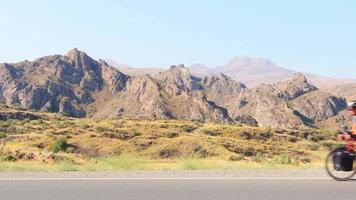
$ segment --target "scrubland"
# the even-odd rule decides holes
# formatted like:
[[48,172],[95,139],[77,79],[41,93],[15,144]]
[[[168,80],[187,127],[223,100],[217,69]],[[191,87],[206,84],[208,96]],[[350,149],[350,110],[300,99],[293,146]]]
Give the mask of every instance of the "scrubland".
[[165,170],[228,169],[292,168],[321,168],[327,151],[339,144],[334,140],[336,131],[306,128],[300,129],[284,129],[265,127],[253,127],[240,124],[229,124],[207,123],[195,121],[165,120],[70,118],[54,114],[25,112],[8,109],[3,109],[1,114],[16,113],[20,116],[28,116],[15,119],[0,120],[0,171],[107,171],[130,170]]

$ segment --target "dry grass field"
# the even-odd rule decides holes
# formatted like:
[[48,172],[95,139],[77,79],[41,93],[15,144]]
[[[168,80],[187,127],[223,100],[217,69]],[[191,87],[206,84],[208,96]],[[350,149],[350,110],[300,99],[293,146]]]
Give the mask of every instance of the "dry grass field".
[[314,129],[293,130],[264,127],[252,127],[239,124],[225,124],[205,123],[194,121],[114,119],[71,118],[53,114],[24,111],[1,107],[0,118],[0,171],[105,171],[128,170],[183,170],[206,169],[231,169],[280,168],[299,168],[322,167],[325,156],[329,149],[338,144],[334,139],[335,131]]

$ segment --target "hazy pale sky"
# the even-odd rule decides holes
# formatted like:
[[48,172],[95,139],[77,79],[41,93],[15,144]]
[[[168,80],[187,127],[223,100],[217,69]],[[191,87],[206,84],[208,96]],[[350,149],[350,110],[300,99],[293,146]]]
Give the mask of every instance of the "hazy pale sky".
[[139,1],[131,0],[104,0],[100,1],[84,0],[31,0],[25,1],[17,0],[11,1],[1,1],[0,10],[0,62],[15,62],[27,59],[31,60],[37,57],[53,54],[63,54],[75,47],[86,52],[94,58],[108,58],[136,66],[167,66],[171,64],[183,63],[187,65],[201,63],[211,67],[226,64],[232,57],[241,55],[268,58],[280,65],[295,70],[309,72],[321,75],[340,77],[356,78],[356,0],[300,0],[296,1],[274,0],[248,0],[243,1],[233,0],[229,1],[187,0],[172,1],[168,0],[143,0]]

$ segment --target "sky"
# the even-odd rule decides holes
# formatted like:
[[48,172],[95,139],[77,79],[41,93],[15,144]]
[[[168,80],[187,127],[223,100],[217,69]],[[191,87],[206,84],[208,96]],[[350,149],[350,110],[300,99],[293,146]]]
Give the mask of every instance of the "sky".
[[18,62],[26,59],[31,60],[45,55],[64,54],[72,48],[78,48],[94,58],[108,58],[134,66],[161,67],[182,63],[188,65],[199,63],[212,67],[226,64],[231,59],[236,56],[247,56],[267,58],[280,65],[296,71],[308,72],[325,76],[349,78],[356,78],[356,0],[300,0],[296,1],[274,0],[251,0],[247,1],[231,0],[173,0],[143,0],[139,1],[131,0],[104,0],[100,1],[88,0],[14,0],[1,2],[0,11],[0,62]]

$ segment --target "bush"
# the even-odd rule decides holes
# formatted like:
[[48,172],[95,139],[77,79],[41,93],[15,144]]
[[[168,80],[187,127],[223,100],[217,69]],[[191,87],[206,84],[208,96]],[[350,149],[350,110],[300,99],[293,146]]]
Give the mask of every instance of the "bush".
[[287,140],[290,142],[294,143],[298,141],[298,138],[294,136],[291,136],[287,137]]
[[328,149],[332,149],[338,147],[339,145],[340,144],[329,141],[323,141],[319,143],[324,146],[330,148]]
[[53,144],[50,149],[52,152],[56,153],[60,151],[61,151],[65,152],[69,146],[69,144],[68,144],[66,139],[64,138],[60,138],[56,140]]
[[3,138],[4,138],[8,135],[4,132],[2,130],[0,133],[0,139]]
[[178,136],[179,134],[175,132],[170,131],[172,132],[164,132],[163,135],[168,138],[174,138]]
[[316,151],[319,149],[319,145],[315,144],[310,144],[307,146],[309,150]]
[[215,130],[202,130],[202,133],[210,136],[217,136],[221,134],[221,133]]
[[91,126],[87,124],[83,124],[80,126],[82,129],[86,129],[91,128]]
[[71,146],[66,148],[66,153],[74,153],[75,149],[75,148]]
[[100,126],[96,127],[96,130],[99,132],[112,131],[110,132],[114,131],[114,130],[108,127],[105,127]]
[[310,158],[303,156],[302,157],[298,157],[297,159],[302,162],[305,163],[311,163],[312,160]]
[[325,136],[321,134],[311,134],[307,136],[307,139],[315,142],[318,142],[325,139]]
[[180,154],[179,150],[175,149],[166,148],[161,150],[158,153],[158,154],[160,158],[164,158],[167,159],[165,158],[179,157],[181,153]]
[[37,120],[35,120],[31,121],[31,125],[41,125],[45,122],[41,119]]
[[166,124],[162,124],[158,126],[161,128],[166,128],[170,127]]
[[289,156],[285,154],[281,154],[283,155],[278,155],[273,158],[273,161],[278,164],[291,164],[292,162],[292,158]]
[[183,127],[182,125],[182,130],[188,133],[190,133],[194,131],[197,127],[189,125],[184,125]]
[[263,131],[262,129],[262,131],[255,133],[254,136],[256,139],[266,140],[273,136],[273,134],[269,131],[271,130],[265,130]]
[[229,160],[232,161],[239,161],[244,159],[244,156],[241,154],[237,155],[235,155],[230,157]]
[[240,131],[238,134],[241,138],[246,139],[253,139],[254,138],[252,134],[246,131]]
[[245,156],[250,157],[248,156],[253,156],[255,153],[253,148],[249,147],[242,149],[242,154]]
[[13,162],[17,160],[14,156],[10,155],[6,155],[5,158],[4,156],[2,160],[5,161],[9,162]]
[[252,156],[252,160],[256,162],[262,162],[263,161],[263,157],[262,153],[258,152],[253,158]]
[[106,132],[102,135],[105,137],[108,137],[112,139],[115,139],[128,140],[140,135],[141,135],[141,133],[136,131],[133,131],[129,132],[125,130],[121,130],[117,129],[117,130],[114,131],[116,132]]

